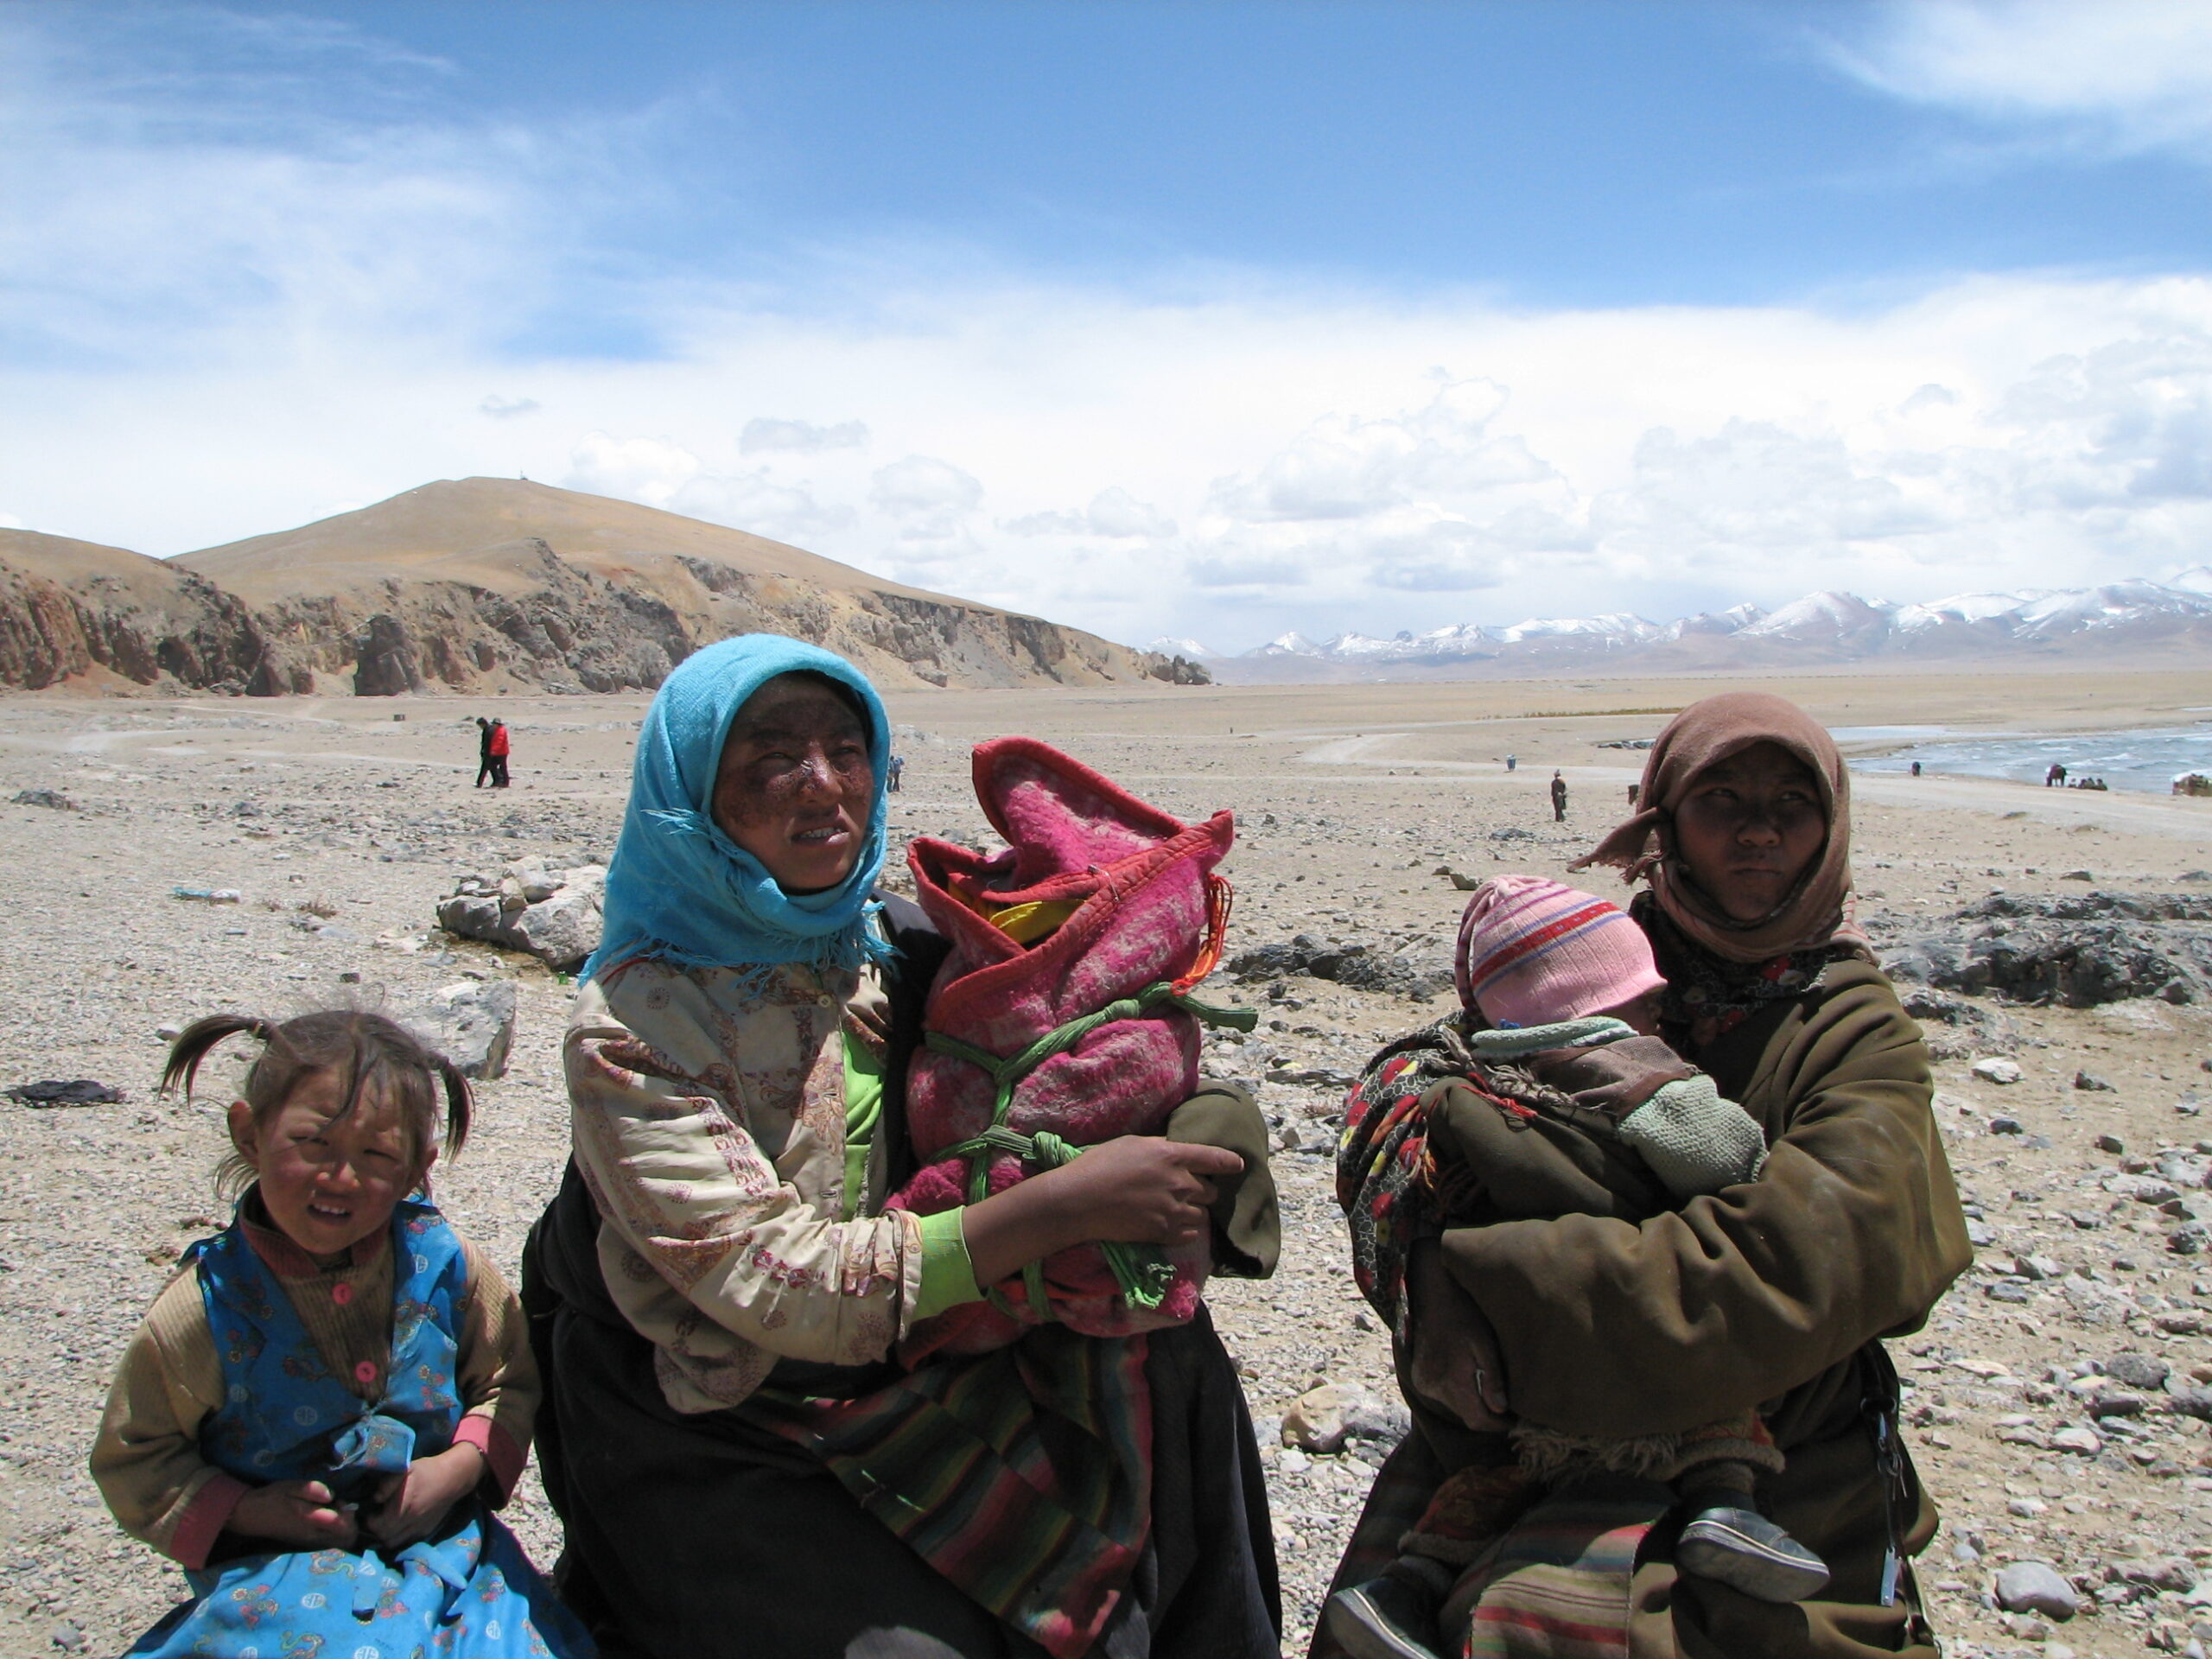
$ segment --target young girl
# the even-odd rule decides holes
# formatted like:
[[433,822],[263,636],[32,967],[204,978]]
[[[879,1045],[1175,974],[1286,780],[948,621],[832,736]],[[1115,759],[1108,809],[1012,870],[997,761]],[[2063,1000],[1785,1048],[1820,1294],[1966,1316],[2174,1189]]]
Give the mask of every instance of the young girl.
[[417,1659],[421,1656],[588,1655],[592,1646],[489,1509],[505,1503],[524,1463],[539,1387],[516,1298],[493,1267],[420,1197],[437,1149],[442,1084],[445,1147],[458,1152],[468,1128],[469,1090],[452,1065],[380,1015],[330,1010],[282,1023],[226,1014],[196,1021],[174,1044],[162,1084],[189,1090],[201,1060],[225,1038],[248,1033],[264,1045],[228,1116],[233,1152],[221,1171],[225,1186],[245,1185],[232,1225],[196,1244],[133,1336],[111,1391],[90,1467],[123,1528],[183,1565],[195,1597],[165,1617],[130,1652],[234,1659]]

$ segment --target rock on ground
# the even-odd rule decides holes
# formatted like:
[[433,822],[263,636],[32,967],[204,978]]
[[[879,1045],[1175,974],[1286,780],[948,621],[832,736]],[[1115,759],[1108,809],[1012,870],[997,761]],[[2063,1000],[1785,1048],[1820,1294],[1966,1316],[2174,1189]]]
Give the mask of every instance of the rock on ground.
[[1996,1576],[1995,1594],[1999,1606],[2009,1612],[2034,1612],[2059,1621],[2070,1620],[2079,1610],[2080,1599],[2072,1585],[2050,1564],[2038,1560],[2023,1560],[2002,1568]]
[[594,864],[550,871],[541,859],[511,862],[494,883],[478,877],[466,878],[436,908],[438,925],[457,937],[483,941],[529,954],[558,972],[574,972],[598,946],[603,929],[604,867]]
[[515,1033],[518,1003],[517,991],[512,982],[464,980],[442,986],[400,1015],[400,1022],[453,1063],[463,1077],[483,1081],[503,1077]]
[[1945,931],[1921,935],[1884,953],[1883,964],[1894,978],[1968,994],[1998,993],[2018,1001],[2085,1007],[2139,997],[2155,997],[2180,1005],[2212,999],[2212,896],[2181,893],[2138,893],[2101,889],[2081,894],[2042,895],[2001,893],[1959,910]]

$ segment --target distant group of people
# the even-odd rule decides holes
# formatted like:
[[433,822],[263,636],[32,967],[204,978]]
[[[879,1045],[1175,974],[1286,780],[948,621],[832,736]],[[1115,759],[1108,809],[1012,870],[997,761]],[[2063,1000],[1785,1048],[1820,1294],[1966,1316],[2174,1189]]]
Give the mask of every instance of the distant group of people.
[[2095,791],[2108,791],[2109,785],[2100,777],[2087,777],[2069,781],[2069,769],[2062,763],[2054,762],[2047,770],[2044,786]]
[[474,787],[485,787],[503,788],[509,786],[510,734],[500,719],[479,716],[476,722],[480,728],[480,766]]
[[[709,645],[677,667],[646,713],[605,893],[605,924],[562,1041],[573,1158],[523,1252],[519,1294],[430,1200],[427,1178],[467,1136],[469,1087],[446,1059],[379,1014],[203,1018],[175,1040],[165,1081],[185,1089],[219,1043],[259,1046],[229,1110],[231,1224],[194,1244],[125,1349],[91,1465],[118,1522],[185,1569],[191,1593],[131,1651],[213,1659],[429,1652],[467,1659],[1278,1659],[1284,1621],[1264,1465],[1236,1366],[1195,1289],[1203,1272],[1266,1278],[1281,1245],[1267,1123],[1246,1090],[1170,1068],[1180,1101],[1153,1131],[1078,1134],[1131,1084],[1096,1057],[1183,1017],[1251,1023],[1189,995],[1220,953],[1230,906],[1210,864],[1143,862],[1190,830],[1088,772],[1057,795],[1021,773],[1017,843],[994,859],[935,842],[949,874],[918,906],[882,890],[894,757],[881,700],[851,664],[800,641],[757,634]],[[1453,950],[1456,1006],[1376,1052],[1345,1100],[1334,1189],[1347,1225],[1341,1271],[1383,1321],[1413,1423],[1370,1492],[1333,1581],[1311,1659],[1612,1653],[1640,1659],[1938,1659],[1911,1567],[1937,1520],[1901,1441],[1899,1382],[1880,1340],[1916,1332],[1972,1255],[1931,1103],[1929,1053],[1851,915],[1849,774],[1824,729],[1783,698],[1738,691],[1686,709],[1649,751],[1637,810],[1581,858],[1638,888],[1624,906],[1546,878],[1498,876],[1471,894]],[[556,1583],[497,1518],[534,1446],[566,1546]],[[1103,929],[1140,900],[1173,961],[1155,982],[1114,994]],[[1009,1056],[1012,974],[1103,998]],[[1098,1281],[1119,1281],[1117,1334],[1080,1329],[1074,1313]],[[976,1042],[944,1029],[946,985],[974,989]],[[479,785],[505,785],[505,728],[486,720]],[[922,1130],[957,1106],[978,1132],[946,1147]]]

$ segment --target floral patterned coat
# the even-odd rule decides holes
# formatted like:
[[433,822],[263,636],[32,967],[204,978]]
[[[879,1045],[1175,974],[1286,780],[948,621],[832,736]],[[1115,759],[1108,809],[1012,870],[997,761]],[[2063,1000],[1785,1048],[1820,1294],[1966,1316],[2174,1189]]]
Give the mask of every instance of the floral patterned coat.
[[576,1000],[563,1046],[575,1159],[601,1217],[597,1254],[609,1294],[632,1325],[656,1345],[656,1374],[671,1406],[698,1413],[733,1406],[753,1393],[781,1356],[846,1366],[880,1359],[909,1325],[918,1299],[923,1250],[918,1222],[909,1213],[841,1217],[844,1183],[843,1018],[858,987],[798,963],[772,969],[687,968],[647,958],[629,963],[588,985]]

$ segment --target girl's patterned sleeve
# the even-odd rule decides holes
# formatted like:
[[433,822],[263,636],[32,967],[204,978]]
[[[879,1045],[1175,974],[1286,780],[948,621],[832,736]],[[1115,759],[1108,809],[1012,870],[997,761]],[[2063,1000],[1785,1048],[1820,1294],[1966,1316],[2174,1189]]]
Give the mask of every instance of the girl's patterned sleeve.
[[222,1403],[222,1376],[196,1275],[188,1270],[172,1280],[132,1337],[111,1386],[90,1461],[91,1472],[111,1510],[126,1532],[189,1567],[203,1567],[246,1486],[200,1457],[198,1436],[200,1423]]
[[458,1377],[465,1414],[454,1433],[454,1443],[474,1445],[486,1459],[490,1499],[497,1508],[509,1499],[526,1462],[542,1388],[518,1297],[495,1267],[474,1243],[463,1240],[469,1283],[458,1338]]

